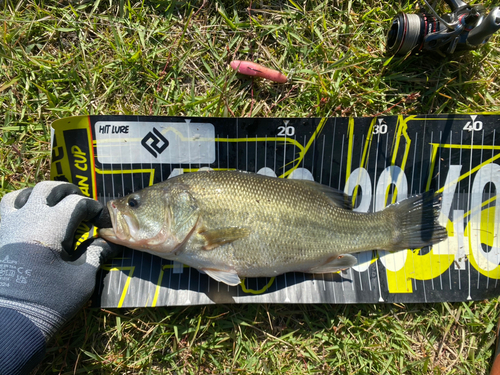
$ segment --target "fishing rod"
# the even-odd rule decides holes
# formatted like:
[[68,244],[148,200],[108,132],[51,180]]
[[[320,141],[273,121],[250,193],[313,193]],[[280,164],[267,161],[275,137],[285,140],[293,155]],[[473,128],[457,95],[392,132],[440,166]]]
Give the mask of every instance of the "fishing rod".
[[436,51],[447,54],[451,54],[458,50],[473,49],[485,44],[500,27],[500,7],[495,7],[487,14],[486,8],[482,5],[470,5],[460,0],[445,0],[452,12],[441,15],[425,0],[424,1],[427,8],[427,12],[423,10],[415,14],[400,13],[393,19],[391,27],[388,32],[386,50],[389,55],[404,55],[410,52],[415,53],[429,51]]

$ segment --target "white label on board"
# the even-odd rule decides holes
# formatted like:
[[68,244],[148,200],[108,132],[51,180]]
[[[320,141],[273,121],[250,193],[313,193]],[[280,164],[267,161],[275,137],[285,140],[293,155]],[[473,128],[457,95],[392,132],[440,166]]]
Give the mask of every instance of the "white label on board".
[[144,122],[122,121],[98,121],[95,125],[97,160],[102,164],[162,163],[169,164],[210,164],[215,162],[215,129],[212,123],[197,123],[186,120],[186,122]]

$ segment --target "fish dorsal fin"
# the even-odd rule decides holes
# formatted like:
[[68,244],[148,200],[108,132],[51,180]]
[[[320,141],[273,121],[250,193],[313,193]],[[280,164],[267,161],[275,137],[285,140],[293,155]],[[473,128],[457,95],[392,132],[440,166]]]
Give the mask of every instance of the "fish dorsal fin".
[[241,281],[239,277],[236,272],[232,272],[219,270],[215,269],[202,269],[203,273],[204,272],[216,281],[224,283],[231,286],[235,286],[239,284],[240,284]]
[[309,188],[326,195],[329,199],[334,205],[347,210],[352,210],[352,205],[350,197],[342,191],[322,184],[317,183],[313,181],[305,180],[292,180],[295,182],[303,185]]
[[209,230],[201,231],[199,234],[204,237],[205,241],[205,245],[203,246],[203,250],[212,250],[215,248],[225,244],[230,243],[239,239],[247,237],[251,233],[250,229],[242,227],[226,227],[224,228],[220,228]]
[[332,273],[347,269],[357,264],[357,259],[355,256],[348,254],[344,254],[337,256],[333,259],[328,260],[325,264],[312,268],[308,271],[311,273],[315,273],[319,274],[326,273]]

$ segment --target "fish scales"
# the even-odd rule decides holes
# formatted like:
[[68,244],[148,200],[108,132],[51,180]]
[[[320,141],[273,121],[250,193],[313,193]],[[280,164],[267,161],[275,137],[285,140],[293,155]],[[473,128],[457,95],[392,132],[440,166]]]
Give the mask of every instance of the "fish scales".
[[[194,198],[199,202],[200,212],[206,226],[212,228],[231,226],[252,226],[252,234],[233,245],[238,250],[235,256],[242,260],[251,258],[251,262],[258,262],[262,259],[275,259],[280,256],[293,257],[300,260],[330,255],[332,251],[343,252],[358,248],[363,243],[369,240],[369,249],[378,248],[385,245],[387,234],[391,229],[386,226],[384,235],[384,223],[375,217],[369,217],[350,211],[345,212],[332,204],[325,195],[319,194],[299,181],[293,181],[278,179],[256,178],[249,174],[219,173],[207,181],[202,175],[194,176],[184,175],[188,178],[180,178],[179,182],[187,184]],[[267,245],[265,253],[259,253],[263,244]],[[374,227],[374,232],[367,236],[369,226]],[[381,239],[377,243],[370,237],[374,235]]]
[[[183,262],[207,273],[217,280],[236,285],[240,277],[274,276],[291,271],[316,272],[331,272],[352,266],[357,260],[348,253],[377,249],[398,250],[439,242],[446,237],[446,231],[437,222],[439,201],[430,195],[413,197],[377,213],[361,213],[352,211],[348,204],[349,200],[343,193],[309,181],[282,179],[235,171],[208,171],[181,175],[110,203],[109,207],[113,223],[113,230],[101,230],[101,235],[112,241],[166,258]],[[167,212],[167,215],[152,214],[153,211]],[[131,199],[137,204],[130,208]]]

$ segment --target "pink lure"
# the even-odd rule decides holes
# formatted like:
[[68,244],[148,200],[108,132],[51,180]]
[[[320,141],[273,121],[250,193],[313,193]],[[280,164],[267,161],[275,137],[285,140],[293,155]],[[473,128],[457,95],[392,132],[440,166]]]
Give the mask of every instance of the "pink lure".
[[230,63],[231,68],[237,71],[242,74],[251,76],[255,76],[271,80],[278,83],[287,83],[287,77],[279,71],[265,67],[259,64],[252,62],[240,60],[235,60]]

